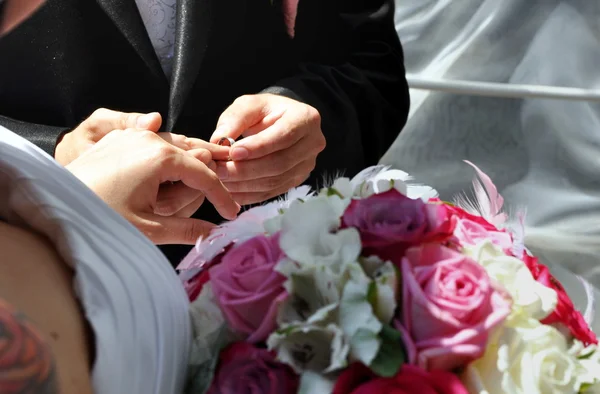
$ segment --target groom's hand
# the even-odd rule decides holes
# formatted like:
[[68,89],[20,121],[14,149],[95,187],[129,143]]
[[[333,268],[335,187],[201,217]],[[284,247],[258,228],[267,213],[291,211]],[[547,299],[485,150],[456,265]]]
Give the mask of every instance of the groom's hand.
[[202,148],[186,150],[177,147],[168,142],[174,136],[167,133],[160,135],[148,131],[130,130],[114,130],[66,167],[107,203],[157,244],[194,244],[198,238],[207,234],[214,225],[205,221],[189,218],[206,197],[223,217],[229,219],[235,218],[240,208],[211,168],[212,156],[208,150]]
[[215,143],[225,136],[236,139],[242,136],[246,137],[232,145],[230,152],[231,161],[217,161],[217,173],[236,201],[242,205],[261,202],[284,193],[304,182],[315,167],[317,155],[325,148],[326,141],[321,129],[320,113],[313,107],[286,97],[269,94],[260,94],[240,97],[221,115],[216,130],[210,140]]

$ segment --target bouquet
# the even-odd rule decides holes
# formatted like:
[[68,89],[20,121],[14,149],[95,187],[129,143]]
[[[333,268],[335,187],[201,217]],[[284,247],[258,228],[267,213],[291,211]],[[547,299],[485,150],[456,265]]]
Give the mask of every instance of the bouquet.
[[474,166],[479,178],[475,180],[475,201],[462,196],[453,204],[440,200],[433,188],[415,184],[406,173],[378,166],[363,171],[353,179],[340,178],[316,193],[304,186],[290,191],[285,199],[248,210],[236,220],[218,227],[208,238],[201,240],[179,268],[190,299],[194,331],[189,392],[195,394],[291,393],[314,394],[435,393],[446,394],[487,393],[533,394],[600,392],[600,358],[596,337],[559,282],[524,246],[523,214],[518,214],[515,221],[502,212],[503,200],[488,177]]

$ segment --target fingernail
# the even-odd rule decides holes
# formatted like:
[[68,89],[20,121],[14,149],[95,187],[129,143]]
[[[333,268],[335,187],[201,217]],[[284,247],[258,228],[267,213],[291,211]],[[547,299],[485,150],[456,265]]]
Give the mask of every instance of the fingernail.
[[246,148],[242,147],[234,147],[230,152],[230,158],[234,161],[243,160],[249,157],[249,152]]
[[216,162],[211,160],[208,165],[208,168],[212,170],[213,172],[217,170],[217,166]]
[[139,117],[138,118],[136,122],[136,127],[145,129],[148,128],[153,120],[153,114],[146,114]]
[[224,180],[228,178],[228,171],[226,167],[224,166],[217,166],[216,171],[217,176],[222,180]]

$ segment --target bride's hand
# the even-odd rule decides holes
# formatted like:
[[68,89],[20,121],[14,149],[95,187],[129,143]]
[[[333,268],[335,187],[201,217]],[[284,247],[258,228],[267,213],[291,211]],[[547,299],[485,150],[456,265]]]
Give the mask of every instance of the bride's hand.
[[107,203],[134,225],[156,244],[194,244],[199,237],[207,234],[214,225],[201,220],[187,218],[199,207],[205,195],[224,218],[231,219],[235,218],[240,208],[209,166],[213,166],[211,151],[192,145],[188,151],[174,145],[172,139],[179,137],[166,133],[156,134],[149,131],[127,130],[115,130],[107,135],[91,148],[66,167]]

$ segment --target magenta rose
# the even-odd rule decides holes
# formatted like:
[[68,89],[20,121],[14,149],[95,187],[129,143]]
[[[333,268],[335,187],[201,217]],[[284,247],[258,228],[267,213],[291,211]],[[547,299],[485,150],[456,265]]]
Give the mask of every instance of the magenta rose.
[[283,287],[286,278],[274,270],[275,265],[285,256],[279,246],[279,234],[269,237],[262,235],[251,239],[232,249],[224,255],[220,264],[211,268],[209,272],[213,291],[221,309],[231,328],[237,332],[248,335],[247,341],[254,343],[264,341],[276,327],[276,317],[278,306],[287,297],[287,293]]
[[274,354],[264,349],[257,348],[246,342],[238,342],[231,345],[221,352],[217,369],[210,388],[207,394],[269,394],[296,393],[299,385],[299,378],[290,367],[284,364],[277,362]]
[[383,259],[399,264],[406,250],[410,247],[426,242],[443,242],[451,238],[454,228],[453,215],[450,215],[445,205],[440,203],[426,203],[419,199],[410,199],[394,189],[380,194],[376,194],[364,199],[357,199],[352,201],[342,217],[342,227],[355,227],[359,231],[363,248],[363,255],[368,256],[375,255]]
[[467,390],[457,376],[449,372],[443,371],[426,371],[413,365],[404,365],[397,375],[391,378],[382,378],[377,376],[365,366],[361,364],[355,363],[341,373],[336,382],[334,387],[333,394],[469,394]]
[[504,321],[511,309],[511,303],[505,294],[493,286],[484,268],[473,260],[455,251],[440,245],[429,244],[423,246],[409,249],[402,262],[401,269],[403,281],[402,322],[410,336],[416,349],[418,365],[427,370],[453,370],[481,357],[486,347],[490,331]]

